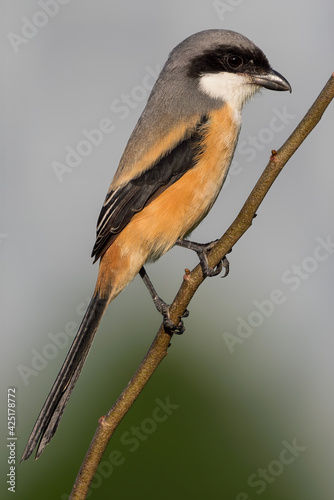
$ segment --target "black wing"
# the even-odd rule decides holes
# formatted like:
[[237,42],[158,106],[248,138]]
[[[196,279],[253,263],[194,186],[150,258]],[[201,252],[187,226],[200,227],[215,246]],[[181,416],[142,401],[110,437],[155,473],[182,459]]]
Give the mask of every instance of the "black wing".
[[173,149],[140,175],[123,186],[108,193],[98,219],[96,241],[92,253],[92,257],[94,257],[94,262],[99,259],[119,234],[129,222],[135,213],[139,212],[155,198],[159,194],[182,177],[183,174],[194,166],[196,157],[198,153],[203,132],[202,128],[207,119],[203,117],[198,124],[195,130],[189,138],[184,140]]

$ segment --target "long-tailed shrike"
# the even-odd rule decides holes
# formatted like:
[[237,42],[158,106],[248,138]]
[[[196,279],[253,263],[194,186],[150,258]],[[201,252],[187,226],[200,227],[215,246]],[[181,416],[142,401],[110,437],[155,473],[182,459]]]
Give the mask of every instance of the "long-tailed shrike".
[[[246,37],[231,31],[214,29],[196,33],[177,45],[171,53],[154,86],[144,110],[128,142],[108,192],[98,220],[96,241],[92,254],[95,260],[100,260],[98,278],[92,298],[69,352],[33,429],[21,459],[27,459],[38,443],[37,459],[56,431],[67,402],[82,369],[100,321],[107,306],[139,272],[148,286],[149,282],[143,266],[146,262],[157,259],[177,243],[186,246],[192,245],[182,242],[209,212],[221,189],[233,157],[241,125],[241,110],[246,101],[262,88],[281,91],[292,90],[287,80],[271,68],[265,54]],[[167,305],[155,296],[156,305],[164,315],[165,325],[171,329]],[[215,274],[206,266],[204,249],[194,246],[200,255],[204,274]]]

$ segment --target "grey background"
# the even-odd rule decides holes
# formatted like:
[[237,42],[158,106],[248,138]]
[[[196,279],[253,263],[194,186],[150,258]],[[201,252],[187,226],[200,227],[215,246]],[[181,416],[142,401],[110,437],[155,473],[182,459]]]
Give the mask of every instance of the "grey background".
[[[333,71],[333,1],[233,1],[219,2],[191,0],[149,1],[68,1],[15,52],[8,33],[20,34],[26,18],[31,21],[42,8],[37,1],[3,2],[2,48],[5,71],[1,124],[4,147],[1,186],[0,234],[2,327],[1,374],[2,485],[7,472],[6,427],[6,395],[9,385],[17,388],[17,457],[21,455],[33,423],[68,350],[50,346],[52,335],[73,329],[81,320],[82,306],[93,290],[98,267],[90,262],[97,216],[125,145],[149,94],[144,85],[150,68],[162,67],[170,50],[189,34],[208,28],[228,28],[245,34],[264,50],[274,68],[290,80],[293,94],[264,91],[244,109],[242,131],[231,177],[210,214],[193,234],[194,241],[208,241],[220,236],[233,220],[266,164],[271,150],[279,147],[301,119]],[[246,484],[249,476],[278,458],[286,440],[307,448],[268,483],[261,498],[330,499],[333,495],[333,342],[332,325],[334,253],[320,263],[311,260],[320,239],[333,238],[333,104],[315,130],[290,161],[261,206],[254,224],[230,254],[231,274],[226,280],[207,280],[191,303],[184,336],[173,339],[169,354],[115,436],[108,449],[122,449],[127,461],[109,473],[95,490],[93,498],[203,498],[257,498],[257,489]],[[110,306],[99,330],[93,349],[54,440],[37,463],[32,460],[17,467],[17,498],[60,498],[69,492],[99,418],[110,407],[128,381],[152,341],[160,320],[139,277]],[[180,284],[185,267],[194,268],[197,257],[183,249],[174,249],[148,270],[162,297],[171,301]],[[113,121],[114,130],[59,182],[52,165],[55,161],[65,164],[66,146],[74,148],[85,138],[82,131],[95,129],[104,117]],[[286,297],[231,353],[222,335],[236,332],[239,316],[245,320],[256,308],[254,302],[267,300],[276,288]],[[157,398],[167,399],[180,407],[144,439],[133,454],[120,441],[122,434],[151,417]],[[295,290],[281,278],[295,266],[304,266],[304,274]],[[124,94],[132,96],[125,117],[110,106]],[[39,362],[38,369],[22,378],[22,370],[35,368],[36,353],[50,355]],[[283,113],[288,116],[278,129],[272,129],[273,117]]]

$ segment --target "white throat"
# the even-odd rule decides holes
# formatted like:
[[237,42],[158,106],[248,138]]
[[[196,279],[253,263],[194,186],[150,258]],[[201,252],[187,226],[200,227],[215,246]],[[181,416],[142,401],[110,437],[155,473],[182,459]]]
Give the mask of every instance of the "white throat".
[[249,78],[247,75],[230,73],[226,72],[219,73],[208,73],[201,76],[199,80],[199,87],[201,91],[213,98],[222,100],[230,105],[235,112],[236,116],[240,117],[241,111],[243,106],[256,92],[260,90],[260,86],[251,83]]

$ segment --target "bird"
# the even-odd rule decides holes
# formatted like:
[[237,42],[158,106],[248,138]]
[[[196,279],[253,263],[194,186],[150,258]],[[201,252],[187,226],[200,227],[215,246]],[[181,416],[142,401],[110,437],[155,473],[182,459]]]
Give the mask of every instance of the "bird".
[[272,69],[264,52],[246,37],[234,31],[219,29],[209,29],[190,35],[172,50],[153,87],[143,111],[128,141],[108,191],[97,222],[96,240],[92,253],[95,262],[99,260],[98,277],[93,295],[65,360],[34,425],[21,459],[26,461],[37,446],[36,459],[39,457],[56,432],[66,405],[82,369],[101,319],[108,305],[139,273],[147,286],[158,309],[163,315],[166,328],[177,329],[171,322],[168,315],[168,305],[157,295],[144,267],[147,262],[156,260],[177,244],[194,250],[199,254],[204,276],[216,275],[217,269],[208,268],[206,257],[210,245],[192,244],[188,237],[209,212],[221,190],[233,158],[241,126],[241,112],[245,103],[262,88],[278,91],[291,91],[291,86],[281,74]]

